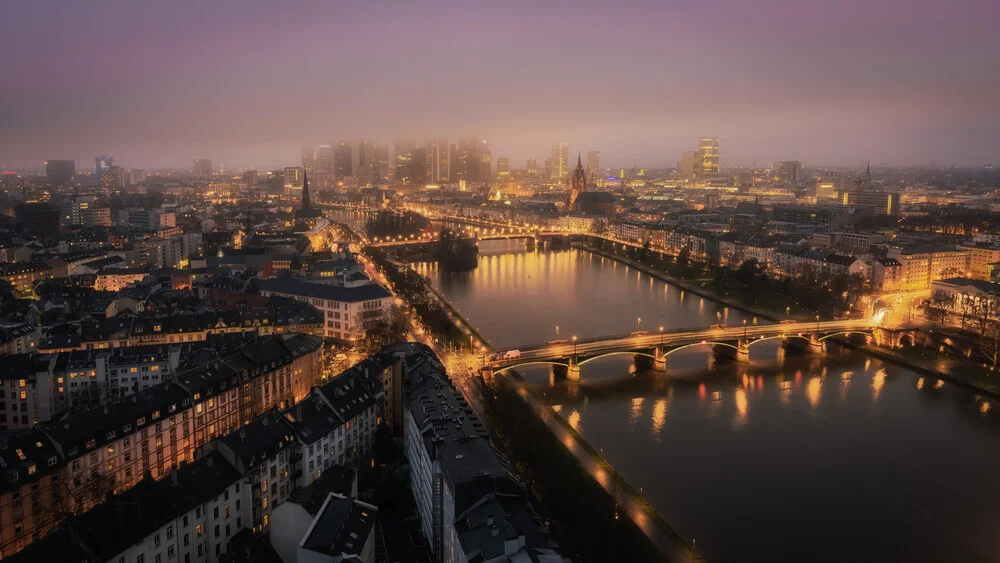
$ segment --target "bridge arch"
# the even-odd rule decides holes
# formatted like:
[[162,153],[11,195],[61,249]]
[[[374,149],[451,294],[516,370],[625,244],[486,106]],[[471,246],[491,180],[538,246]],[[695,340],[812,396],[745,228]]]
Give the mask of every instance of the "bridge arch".
[[581,366],[588,362],[602,358],[615,355],[638,355],[656,359],[655,355],[643,352],[635,351],[615,351],[601,354],[586,359],[577,363],[578,366]]
[[854,334],[864,334],[869,336],[873,336],[871,331],[856,330],[850,330],[838,332],[823,336],[818,340],[822,341],[835,336]]
[[693,343],[673,348],[668,351],[664,352],[664,358],[674,353],[684,349],[699,346],[716,346],[716,345],[728,347],[733,349],[739,351],[739,347],[735,345],[724,342],[702,341],[701,342]]
[[748,348],[760,342],[771,340],[782,340],[788,338],[795,338],[804,340],[809,342],[809,338],[798,334],[787,334],[783,335],[779,335],[760,338],[746,342]]
[[538,360],[539,361],[532,361],[508,365],[503,367],[496,368],[492,371],[494,375],[507,370],[533,365],[557,365],[569,368],[569,364],[563,362]]

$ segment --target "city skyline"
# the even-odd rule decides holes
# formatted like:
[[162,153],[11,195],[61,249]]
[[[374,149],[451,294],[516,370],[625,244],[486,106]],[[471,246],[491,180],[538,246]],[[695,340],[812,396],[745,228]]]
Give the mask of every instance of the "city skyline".
[[[553,142],[567,142],[572,152],[598,150],[606,167],[637,166],[673,167],[700,136],[720,138],[722,167],[794,159],[822,165],[855,165],[863,159],[902,165],[928,163],[978,165],[994,162],[1000,113],[995,97],[1000,78],[983,72],[1000,43],[987,26],[997,6],[979,0],[960,1],[943,13],[931,2],[844,2],[825,7],[773,2],[767,6],[630,3],[626,9],[611,3],[520,5],[508,10],[441,2],[373,7],[308,2],[289,6],[243,6],[222,0],[191,14],[172,5],[142,6],[108,0],[87,7],[64,1],[59,9],[20,1],[7,6],[12,20],[22,23],[0,38],[5,72],[0,87],[9,97],[0,113],[0,166],[41,166],[46,159],[92,160],[94,154],[113,154],[123,166],[187,168],[194,158],[207,157],[230,168],[273,168],[295,164],[302,146],[373,138],[389,144],[400,138],[486,138],[496,156],[509,157],[513,163],[545,159]],[[445,62],[418,56],[427,50],[452,54]],[[365,64],[358,64],[357,45],[367,45]]]

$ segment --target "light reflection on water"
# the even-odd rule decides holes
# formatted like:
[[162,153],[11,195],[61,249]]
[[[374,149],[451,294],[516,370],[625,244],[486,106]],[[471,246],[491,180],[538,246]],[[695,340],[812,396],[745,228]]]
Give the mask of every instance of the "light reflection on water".
[[[990,399],[831,344],[828,359],[787,353],[773,340],[752,346],[750,365],[717,362],[697,347],[668,356],[668,374],[635,368],[629,356],[608,357],[585,364],[580,384],[553,377],[545,366],[523,369],[524,378],[543,389],[555,410],[582,434],[684,536],[697,538],[699,550],[711,561],[762,560],[828,560],[991,561],[1000,551],[1000,479],[1000,421]],[[554,326],[560,326],[560,339],[634,331],[641,315],[643,327],[705,326],[717,322],[716,315],[732,326],[746,317],[696,296],[681,297],[682,292],[610,261],[577,251],[526,252],[509,243],[483,243],[480,269],[460,276],[443,276],[430,264],[417,265],[495,345],[510,346],[556,339]]]

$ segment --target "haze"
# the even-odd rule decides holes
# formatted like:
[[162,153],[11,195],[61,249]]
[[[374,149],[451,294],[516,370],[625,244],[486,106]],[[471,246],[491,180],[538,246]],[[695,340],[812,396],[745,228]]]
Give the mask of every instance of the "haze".
[[38,166],[47,158],[72,158],[82,163],[108,153],[124,166],[190,166],[192,157],[208,157],[229,167],[296,165],[302,145],[368,138],[391,143],[396,138],[471,135],[489,140],[494,156],[508,156],[520,167],[528,156],[545,159],[552,141],[568,141],[572,151],[597,149],[607,165],[672,166],[699,136],[720,137],[723,166],[794,158],[814,164],[856,164],[863,159],[900,165],[923,163],[983,164],[996,161],[1000,137],[1000,78],[996,61],[1000,40],[994,29],[1000,10],[996,1],[854,0],[824,2],[727,0],[710,2],[364,2],[356,1],[248,2],[244,0],[177,2],[6,0],[0,12],[5,23],[0,42],[0,166]]

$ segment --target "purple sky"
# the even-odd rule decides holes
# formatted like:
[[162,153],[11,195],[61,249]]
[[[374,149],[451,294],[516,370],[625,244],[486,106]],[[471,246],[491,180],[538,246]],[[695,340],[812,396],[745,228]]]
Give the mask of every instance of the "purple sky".
[[0,13],[0,166],[39,166],[45,158],[73,158],[81,168],[97,154],[110,154],[124,167],[189,166],[194,157],[207,157],[228,167],[292,165],[298,161],[302,145],[365,137],[392,143],[395,138],[469,135],[488,139],[495,156],[509,156],[519,168],[530,155],[543,162],[553,141],[569,141],[572,152],[600,149],[604,165],[672,166],[699,136],[719,136],[723,165],[798,159],[815,165],[872,162],[981,164],[1000,161],[1000,3],[995,0],[754,0],[596,2],[547,0],[526,2],[318,0],[314,1],[194,0],[4,0]]

